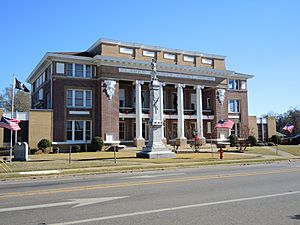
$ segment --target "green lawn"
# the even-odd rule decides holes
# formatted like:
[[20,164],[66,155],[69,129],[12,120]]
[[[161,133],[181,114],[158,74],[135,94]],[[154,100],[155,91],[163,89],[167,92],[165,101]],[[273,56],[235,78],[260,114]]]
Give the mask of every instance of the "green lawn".
[[259,146],[255,146],[253,147],[247,147],[246,151],[244,152],[246,153],[255,154],[270,155],[276,155],[276,152],[274,152],[270,149],[271,148],[266,146],[264,147],[265,146],[257,147]]
[[284,151],[296,156],[300,156],[300,145],[279,145],[278,148],[279,150]]
[[[192,163],[207,162],[220,161],[218,153],[210,154],[212,153],[197,153],[177,154],[175,159],[146,159],[136,158],[136,151],[122,151],[116,153],[117,159],[117,165],[114,161],[114,152],[96,152],[74,153],[71,156],[71,162],[69,165],[69,154],[65,153],[55,154],[45,154],[31,155],[29,156],[30,160],[27,162],[13,162],[11,167],[14,172],[25,171],[47,170],[60,169],[91,168],[93,167],[109,171],[117,167],[136,167],[134,168],[156,167],[163,164],[170,166],[183,163]],[[256,157],[240,154],[226,154],[225,152],[223,161],[237,159],[251,159]],[[4,172],[0,167],[0,173]]]

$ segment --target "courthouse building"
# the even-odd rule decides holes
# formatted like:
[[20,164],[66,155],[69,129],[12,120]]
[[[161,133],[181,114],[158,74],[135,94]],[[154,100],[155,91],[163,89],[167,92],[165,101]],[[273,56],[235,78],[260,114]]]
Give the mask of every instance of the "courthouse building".
[[[47,113],[51,122],[47,121],[51,141],[58,143],[89,143],[94,136],[100,136],[106,139],[120,140],[124,144],[140,147],[148,140],[149,98],[149,85],[151,68],[150,63],[152,58],[156,59],[157,63],[158,78],[162,83],[160,91],[161,96],[159,104],[163,107],[164,129],[163,138],[168,144],[178,139],[180,144],[193,138],[193,134],[196,132],[207,141],[224,141],[232,133],[240,137],[248,137],[248,130],[243,128],[248,126],[247,80],[254,76],[226,69],[225,56],[132,43],[104,39],[100,39],[84,52],[47,52],[26,80],[32,85],[32,107],[36,112]],[[235,121],[234,129],[214,129],[215,124],[221,119],[228,119]]]

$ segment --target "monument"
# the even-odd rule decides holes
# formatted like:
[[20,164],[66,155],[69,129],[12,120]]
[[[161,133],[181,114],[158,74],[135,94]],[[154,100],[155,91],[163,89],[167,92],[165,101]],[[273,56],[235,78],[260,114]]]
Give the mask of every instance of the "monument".
[[162,111],[163,109],[160,103],[160,90],[161,83],[157,77],[157,72],[156,63],[155,59],[152,59],[151,66],[151,80],[149,85],[150,95],[150,118],[148,123],[149,127],[149,140],[146,146],[141,151],[137,153],[137,158],[175,158],[176,156],[174,152],[170,151],[162,141],[163,124]]

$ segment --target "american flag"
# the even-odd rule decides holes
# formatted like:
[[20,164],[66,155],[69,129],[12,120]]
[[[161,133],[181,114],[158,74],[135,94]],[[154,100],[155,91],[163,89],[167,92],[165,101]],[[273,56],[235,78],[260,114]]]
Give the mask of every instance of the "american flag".
[[228,119],[224,120],[219,120],[215,127],[216,128],[225,128],[232,129],[232,128],[234,124],[234,122]]
[[11,130],[18,131],[16,130],[21,130],[21,129],[18,124],[21,121],[13,118],[14,119],[5,118],[7,117],[2,117],[0,123],[0,127],[6,128]]
[[282,128],[282,129],[287,131],[291,133],[292,133],[293,129],[294,129],[294,125],[287,125]]

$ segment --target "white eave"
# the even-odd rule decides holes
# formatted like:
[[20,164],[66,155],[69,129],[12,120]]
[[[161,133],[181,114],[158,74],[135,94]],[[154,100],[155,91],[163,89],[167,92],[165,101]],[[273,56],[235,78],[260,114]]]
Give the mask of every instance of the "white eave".
[[159,51],[163,51],[172,53],[185,54],[183,55],[199,56],[209,58],[219,59],[223,59],[223,61],[226,57],[227,56],[212,54],[208,54],[200,52],[194,51],[188,51],[177,49],[166,48],[158,46],[146,45],[141,44],[137,43],[124,42],[115,40],[101,38],[95,42],[87,51],[87,52],[91,52],[98,46],[102,43],[103,43],[122,46],[126,47],[139,48],[148,50]]
[[26,80],[27,83],[31,83],[33,82],[35,77],[40,75],[40,74],[43,70],[45,68],[45,64],[47,66],[54,60],[64,60],[64,62],[88,62],[93,63],[94,59],[90,57],[77,56],[64,54],[57,53],[53,53],[47,52],[49,53],[46,53],[37,65],[30,74]]
[[[222,78],[237,77],[240,79],[248,79],[254,77],[251,75],[236,73],[235,71],[214,69],[203,67],[184,66],[182,65],[162,63],[157,63],[157,67],[159,71],[163,71],[174,72],[185,74],[205,75],[212,76]],[[141,69],[148,70],[150,69],[150,63],[145,61],[136,60],[107,56],[96,55],[94,58],[96,61],[98,65],[115,66],[127,68]]]

